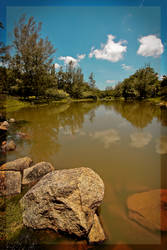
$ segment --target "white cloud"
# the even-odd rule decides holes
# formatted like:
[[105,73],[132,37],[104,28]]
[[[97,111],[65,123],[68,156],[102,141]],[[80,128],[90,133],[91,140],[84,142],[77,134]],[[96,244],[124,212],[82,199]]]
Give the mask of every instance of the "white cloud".
[[120,141],[120,137],[118,133],[115,129],[107,129],[109,130],[99,131],[98,131],[94,133],[89,135],[91,136],[95,139],[97,139],[103,143],[104,144],[104,148],[106,148],[106,149],[110,147],[111,145],[112,144],[117,142]]
[[116,62],[122,59],[123,58],[123,54],[127,51],[127,46],[125,46],[121,45],[128,42],[125,40],[121,40],[118,42],[114,42],[115,37],[109,33],[107,43],[105,44],[101,44],[101,49],[95,49],[93,46],[89,55],[90,58],[94,57],[93,56],[97,59],[101,59],[106,60],[113,62]]
[[139,39],[138,39],[140,43],[139,50],[138,48],[137,54],[140,55],[147,57],[151,56],[156,58],[160,56],[164,51],[164,47],[160,39],[154,35],[147,35],[149,36],[144,36]]
[[85,58],[86,54],[82,54],[77,56],[78,60],[79,61]]
[[120,65],[123,67],[121,68],[127,71],[132,69],[132,67],[125,64]]
[[149,133],[144,133],[140,132],[138,133],[134,133],[130,135],[131,143],[130,143],[132,147],[139,148],[141,148],[145,146],[151,141],[152,137],[153,136]]
[[106,80],[106,83],[109,84],[113,84],[117,81],[113,80]]
[[61,66],[57,63],[55,63],[55,69],[61,68],[59,67]]
[[72,61],[74,67],[77,67],[79,62],[84,59],[86,55],[84,54],[80,54],[82,55],[78,55],[77,58],[77,59],[73,57],[69,56],[61,56],[57,59],[64,61],[64,64],[67,65]]
[[64,64],[67,65],[72,61],[73,62],[73,66],[75,67],[78,66],[78,60],[70,56],[61,56],[57,59],[64,61]]

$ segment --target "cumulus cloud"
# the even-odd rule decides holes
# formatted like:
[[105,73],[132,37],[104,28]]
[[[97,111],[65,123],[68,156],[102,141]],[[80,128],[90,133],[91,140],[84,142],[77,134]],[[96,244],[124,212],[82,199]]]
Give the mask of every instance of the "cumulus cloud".
[[120,139],[120,137],[118,133],[115,129],[107,129],[109,130],[99,131],[98,131],[92,134],[89,135],[95,139],[98,139],[100,141],[104,144],[104,148],[109,148],[111,144],[118,142]]
[[156,58],[160,56],[164,51],[164,47],[161,41],[158,37],[155,36],[157,35],[147,35],[149,36],[144,36],[139,39],[138,39],[140,43],[139,50],[138,48],[137,54],[140,55],[147,57],[151,56]]
[[156,145],[156,152],[160,154],[167,154],[167,136],[161,136],[159,140],[157,140]]
[[78,60],[70,56],[61,56],[57,59],[64,61],[64,64],[67,65],[71,62],[72,62],[74,67],[76,67],[78,64]]
[[96,59],[100,59],[107,60],[112,62],[116,62],[122,59],[124,54],[127,50],[127,46],[123,46],[124,43],[128,43],[127,42],[126,40],[121,40],[118,42],[114,42],[115,36],[114,36],[110,34],[109,33],[107,43],[105,44],[101,44],[101,49],[95,49],[93,46],[89,55],[90,58],[95,57]]
[[78,55],[77,57],[79,61],[85,58],[86,54],[80,54],[82,55]]
[[64,61],[64,64],[67,65],[71,62],[72,62],[74,67],[77,67],[79,62],[84,59],[86,55],[84,54],[80,54],[82,55],[78,55],[77,58],[76,58],[69,56],[61,56],[57,59]]
[[106,83],[109,84],[115,84],[116,81],[114,80],[106,80]]
[[59,67],[61,66],[57,63],[55,63],[55,69],[61,68]]
[[133,147],[137,148],[141,148],[145,146],[151,141],[152,137],[153,136],[149,133],[144,133],[140,132],[138,133],[134,133],[130,135],[131,143],[129,144]]
[[120,65],[123,67],[121,68],[127,71],[132,69],[132,67],[125,64]]

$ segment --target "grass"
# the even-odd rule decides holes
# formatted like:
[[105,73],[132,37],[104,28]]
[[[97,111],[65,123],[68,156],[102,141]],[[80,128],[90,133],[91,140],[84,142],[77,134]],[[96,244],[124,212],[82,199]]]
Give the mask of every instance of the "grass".
[[18,98],[7,96],[5,102],[3,104],[3,108],[5,109],[6,113],[10,112],[14,112],[22,108],[29,107],[31,106],[31,104],[27,102],[20,101]]

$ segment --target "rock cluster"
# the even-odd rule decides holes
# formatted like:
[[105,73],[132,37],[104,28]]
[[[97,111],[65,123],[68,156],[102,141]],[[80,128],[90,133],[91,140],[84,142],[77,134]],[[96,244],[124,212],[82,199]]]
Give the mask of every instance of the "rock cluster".
[[105,235],[99,220],[96,214],[97,208],[101,205],[104,194],[104,185],[102,180],[92,169],[81,167],[83,168],[78,168],[63,170],[59,170],[53,171],[41,178],[39,182],[28,191],[20,201],[23,211],[23,221],[24,225],[37,229],[45,229],[47,228],[52,229],[58,232],[64,232],[82,238],[87,238],[90,243],[105,241]]
[[31,167],[32,161],[32,159],[28,157],[23,157],[25,158],[20,158],[16,160],[12,161],[10,161],[0,166],[0,195],[11,195],[21,193],[21,185],[24,184],[31,184],[38,181],[39,179],[49,172],[54,170],[54,167],[49,163],[45,162],[41,162]]

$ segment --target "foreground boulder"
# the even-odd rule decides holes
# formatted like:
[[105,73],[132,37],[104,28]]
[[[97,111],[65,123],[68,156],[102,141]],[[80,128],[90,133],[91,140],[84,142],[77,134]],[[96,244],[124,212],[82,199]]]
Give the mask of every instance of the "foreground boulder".
[[157,189],[156,190],[152,190],[147,192],[138,193],[133,195],[128,198],[127,204],[129,211],[129,217],[145,227],[152,230],[156,230],[167,231],[167,190],[163,190]]
[[29,168],[32,162],[32,159],[29,157],[22,157],[24,158],[20,158],[13,161],[10,161],[4,164],[0,167],[0,170],[6,170],[21,171],[27,168]]
[[23,210],[23,221],[24,225],[37,229],[42,229],[49,228],[59,232],[65,232],[71,235],[75,235],[79,237],[87,237],[88,234],[94,222],[94,216],[95,212],[102,202],[104,194],[104,184],[100,177],[91,169],[82,167],[73,169],[61,170],[54,171],[46,175],[24,195],[20,202]]
[[50,172],[54,170],[54,168],[50,163],[46,162],[41,162],[39,163],[38,163],[33,166],[26,169],[24,169],[23,174],[22,184],[29,184],[38,180],[45,175]]
[[18,194],[21,192],[21,176],[20,172],[10,171],[0,171],[0,195],[3,196],[9,195]]

